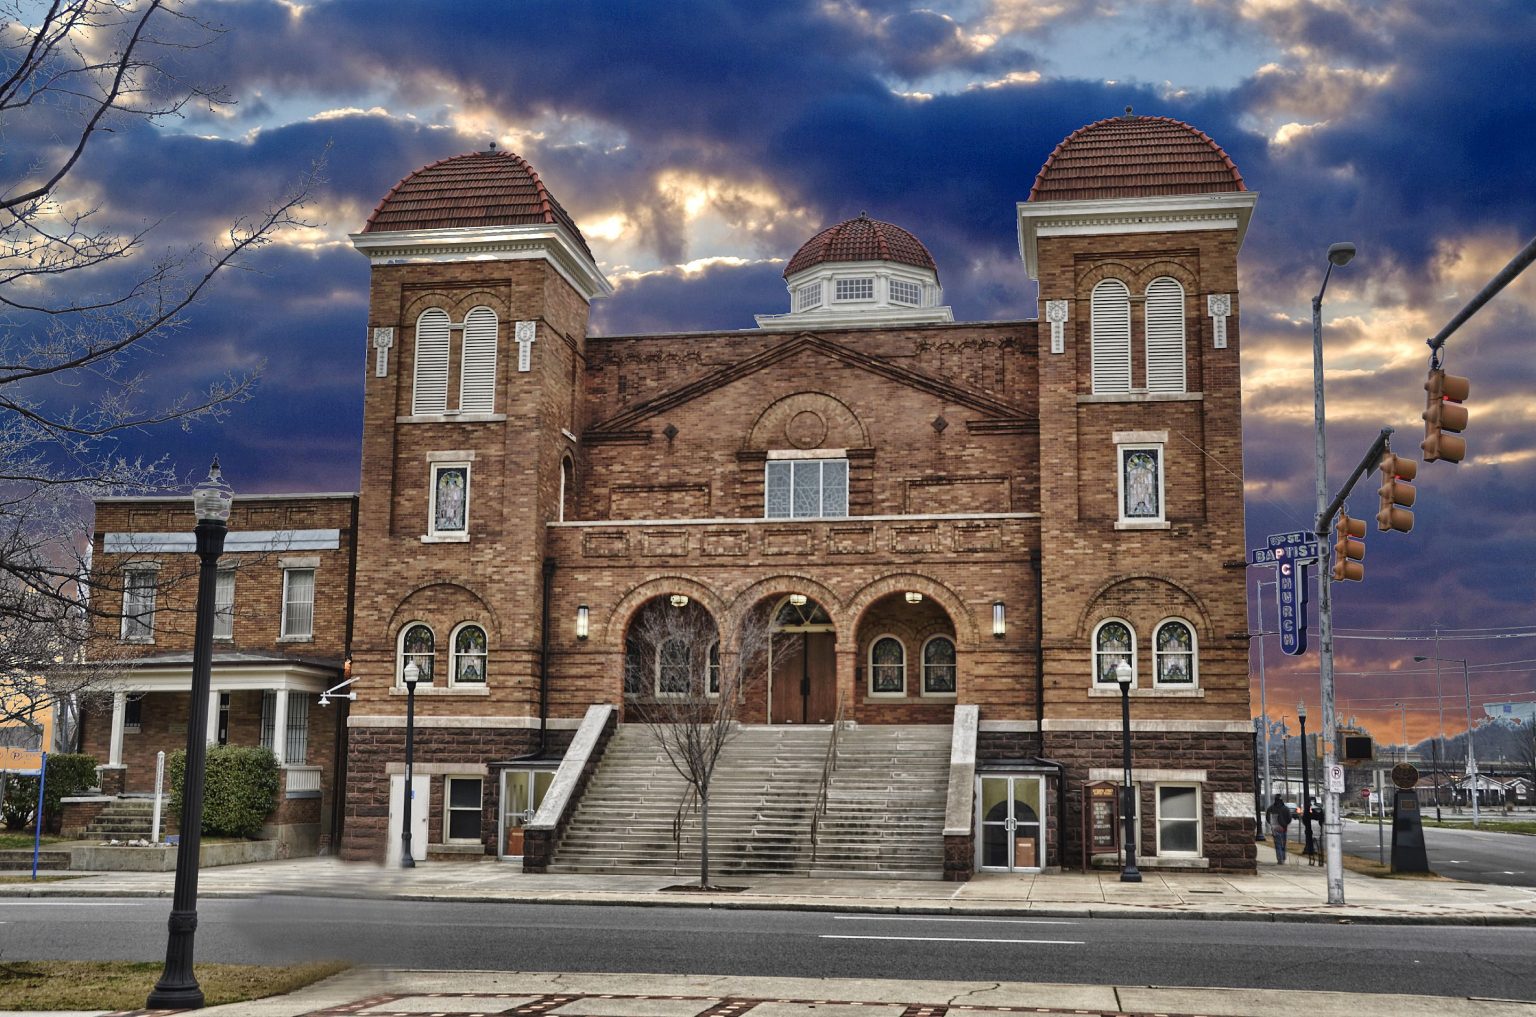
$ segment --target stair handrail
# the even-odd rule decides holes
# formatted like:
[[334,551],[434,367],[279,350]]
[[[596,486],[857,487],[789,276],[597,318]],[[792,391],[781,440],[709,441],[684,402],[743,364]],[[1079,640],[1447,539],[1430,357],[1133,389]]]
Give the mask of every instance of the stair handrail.
[[819,826],[826,813],[828,805],[830,780],[837,767],[838,759],[838,738],[844,722],[845,704],[843,694],[839,691],[831,734],[826,752],[816,804],[813,814],[810,833],[811,849],[811,862],[814,867],[818,851]]

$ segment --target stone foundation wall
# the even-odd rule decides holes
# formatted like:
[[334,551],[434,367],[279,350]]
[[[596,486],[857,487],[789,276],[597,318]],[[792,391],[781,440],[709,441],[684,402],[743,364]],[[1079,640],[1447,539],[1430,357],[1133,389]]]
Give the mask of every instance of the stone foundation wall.
[[[1139,774],[1148,771],[1205,771],[1200,787],[1202,856],[1209,871],[1252,872],[1257,867],[1251,815],[1235,816],[1218,815],[1217,796],[1246,795],[1251,801],[1253,768],[1251,734],[1164,731],[1152,732],[1136,731],[1132,737],[1133,769]],[[1046,756],[1067,765],[1068,790],[1065,807],[1066,843],[1065,867],[1078,867],[1082,857],[1082,788],[1092,768],[1121,768],[1121,738],[1117,732],[1047,732],[1043,744]],[[1141,778],[1137,820],[1141,842],[1140,857],[1157,857],[1156,779]],[[1181,864],[1181,859],[1168,859],[1171,865]]]
[[[486,853],[497,854],[496,837],[500,788],[496,770],[490,764],[529,754],[537,748],[538,732],[525,729],[481,728],[416,728],[414,739],[414,762],[417,776],[430,776],[428,844],[442,843],[442,795],[445,775],[483,775],[481,834]],[[404,764],[404,727],[355,727],[349,730],[344,830],[339,856],[345,860],[382,861],[385,856],[389,814],[390,764]],[[557,764],[573,733],[566,731],[549,731],[546,740],[551,765]]]

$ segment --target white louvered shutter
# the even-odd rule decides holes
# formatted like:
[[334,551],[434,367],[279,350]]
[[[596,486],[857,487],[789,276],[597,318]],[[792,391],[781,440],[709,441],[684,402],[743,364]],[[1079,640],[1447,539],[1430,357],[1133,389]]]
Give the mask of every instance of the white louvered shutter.
[[1170,277],[1156,278],[1147,288],[1145,308],[1146,326],[1147,389],[1152,392],[1184,392],[1186,387],[1184,291],[1180,283]]
[[412,414],[439,414],[446,413],[450,347],[450,324],[448,314],[441,309],[433,308],[422,313],[416,325]]
[[1092,389],[1094,393],[1116,393],[1129,392],[1131,385],[1130,312],[1128,288],[1121,281],[1110,279],[1098,283],[1092,292],[1091,315],[1092,347]]
[[486,307],[476,307],[466,316],[464,327],[461,384],[459,408],[464,413],[490,413],[494,411],[499,323],[495,312]]

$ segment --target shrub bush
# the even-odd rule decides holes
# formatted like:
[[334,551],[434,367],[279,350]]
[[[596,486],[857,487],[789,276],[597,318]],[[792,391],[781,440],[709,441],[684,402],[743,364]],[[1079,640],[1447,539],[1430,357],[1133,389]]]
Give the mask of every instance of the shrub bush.
[[[244,746],[209,746],[206,759],[202,831],[206,834],[253,838],[259,833],[266,818],[275,809],[280,781],[275,755],[270,749]],[[178,750],[169,757],[168,762],[172,791],[171,804],[176,816],[181,814],[185,769],[185,750]]]
[[[88,754],[49,754],[47,761],[47,777],[44,792],[45,819],[50,822],[61,814],[61,799],[81,794],[96,785],[96,759]],[[23,830],[31,819],[36,808],[38,789],[37,778],[12,776],[7,779],[4,802],[0,807],[6,828],[10,830]]]

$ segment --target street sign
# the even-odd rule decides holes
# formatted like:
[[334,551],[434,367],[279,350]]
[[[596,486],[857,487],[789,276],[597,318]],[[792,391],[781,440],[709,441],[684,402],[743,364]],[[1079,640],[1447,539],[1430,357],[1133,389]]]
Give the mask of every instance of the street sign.
[[1371,789],[1368,787],[1362,787],[1360,792],[1362,799],[1369,800],[1371,796]]
[[1344,767],[1339,764],[1330,764],[1326,770],[1326,783],[1327,791],[1331,793],[1344,793],[1345,787]]

